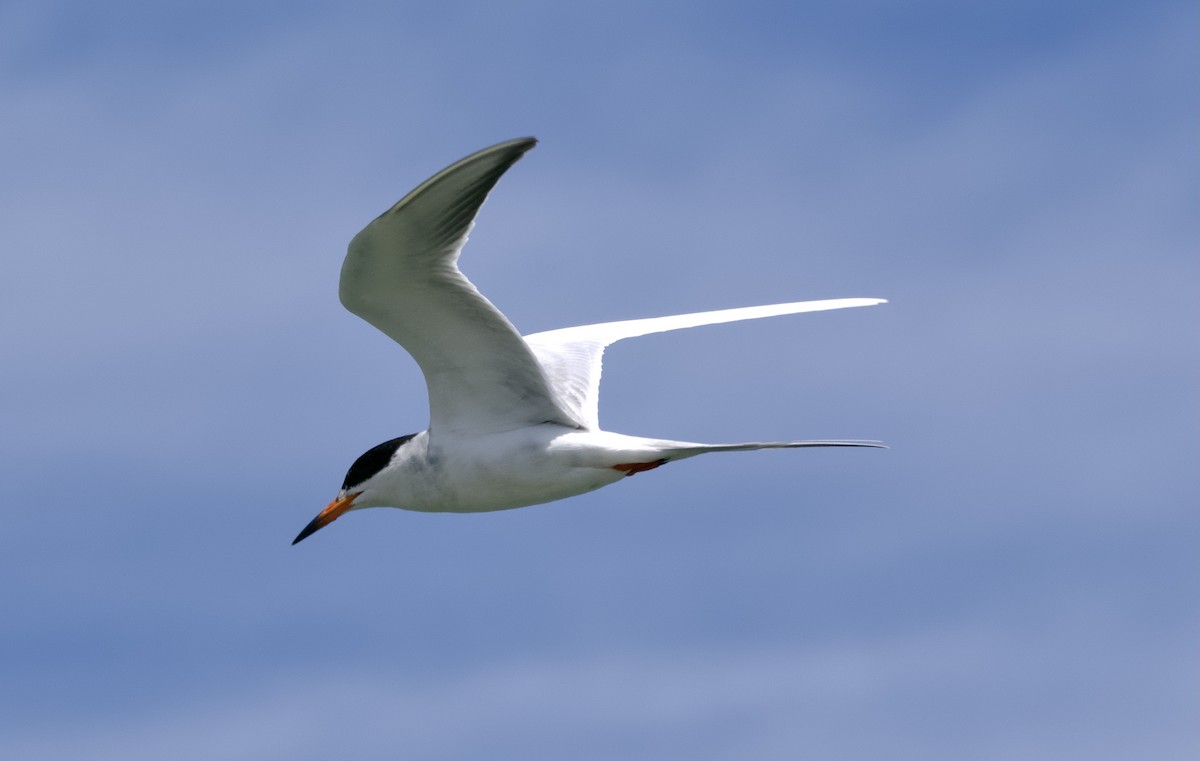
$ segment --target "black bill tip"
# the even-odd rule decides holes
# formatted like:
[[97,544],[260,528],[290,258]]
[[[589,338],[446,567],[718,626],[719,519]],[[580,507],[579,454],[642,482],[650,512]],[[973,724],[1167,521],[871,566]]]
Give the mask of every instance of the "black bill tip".
[[308,523],[305,528],[301,531],[291,543],[293,546],[325,526],[326,522],[322,521],[322,516],[319,515]]

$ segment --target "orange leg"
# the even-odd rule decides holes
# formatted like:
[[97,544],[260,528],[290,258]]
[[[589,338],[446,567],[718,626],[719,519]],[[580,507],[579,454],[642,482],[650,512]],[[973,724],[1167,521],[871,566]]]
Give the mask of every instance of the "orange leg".
[[634,463],[620,464],[612,466],[613,469],[624,472],[628,477],[638,473],[654,469],[668,462],[669,461],[665,458],[646,463]]

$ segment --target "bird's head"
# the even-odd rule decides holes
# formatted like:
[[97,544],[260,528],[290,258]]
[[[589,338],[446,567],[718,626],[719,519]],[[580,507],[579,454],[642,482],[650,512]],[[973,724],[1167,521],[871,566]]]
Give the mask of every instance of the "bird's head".
[[356,459],[349,469],[337,495],[297,536],[292,543],[294,545],[335,520],[343,514],[354,509],[372,506],[371,498],[372,482],[390,463],[401,446],[416,435],[410,434],[383,443],[373,447]]

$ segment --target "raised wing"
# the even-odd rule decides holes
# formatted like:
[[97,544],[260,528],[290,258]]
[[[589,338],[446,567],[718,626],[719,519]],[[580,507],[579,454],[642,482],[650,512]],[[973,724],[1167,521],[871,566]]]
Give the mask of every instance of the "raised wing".
[[529,335],[524,338],[542,365],[556,395],[588,429],[598,429],[598,402],[603,352],[607,346],[619,340],[648,334],[698,326],[798,313],[875,305],[887,302],[883,299],[865,298],[845,298],[730,309],[655,318],[621,321],[554,330]]
[[479,208],[503,173],[537,142],[532,138],[521,138],[492,146],[465,158],[434,175],[369,224],[352,239],[340,276],[340,298],[345,307],[395,340],[413,356],[423,371],[429,391],[431,431],[476,432],[498,431],[549,421],[578,426],[582,421],[557,401],[541,365],[511,323],[461,273],[456,263]]

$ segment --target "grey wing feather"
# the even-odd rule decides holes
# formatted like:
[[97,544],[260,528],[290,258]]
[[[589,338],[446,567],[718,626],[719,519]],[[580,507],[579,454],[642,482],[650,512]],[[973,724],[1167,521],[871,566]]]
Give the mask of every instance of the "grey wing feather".
[[581,421],[556,398],[539,363],[508,319],[477,290],[458,269],[457,260],[478,212],[491,189],[508,168],[537,143],[533,138],[523,138],[495,145],[465,158],[433,176],[369,224],[352,240],[342,269],[339,293],[345,307],[401,344],[421,366],[430,394],[430,430],[486,432],[551,421],[578,427]]

